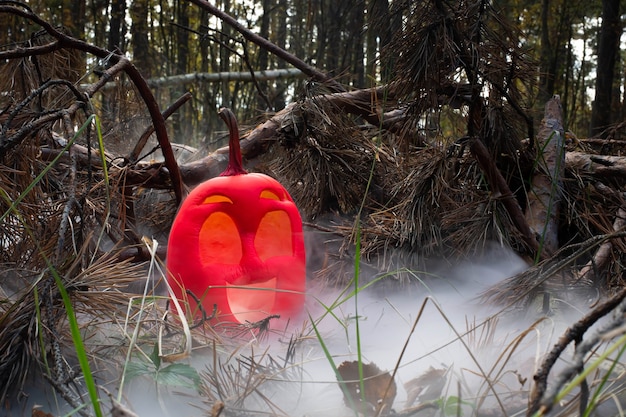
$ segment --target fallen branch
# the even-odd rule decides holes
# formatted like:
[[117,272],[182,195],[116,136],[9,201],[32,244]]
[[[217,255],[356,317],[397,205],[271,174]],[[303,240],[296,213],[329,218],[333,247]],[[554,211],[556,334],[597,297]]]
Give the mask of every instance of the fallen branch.
[[[236,71],[203,73],[199,72],[154,78],[146,79],[147,85],[153,88],[166,86],[170,87],[183,85],[187,85],[193,83],[203,83],[233,81],[251,81],[255,80],[260,81],[294,78],[306,78],[307,76],[300,69],[294,68],[288,68],[284,69],[280,69],[250,72],[248,71]],[[100,90],[105,91],[119,88],[119,84],[111,82],[107,82]],[[87,88],[89,84],[85,84],[80,87]]]
[[[597,282],[597,277],[600,271],[603,271],[609,263],[613,249],[613,242],[610,240],[602,244],[598,249],[591,260],[578,272],[580,279],[590,279],[592,275],[595,275],[593,281]],[[618,232],[626,227],[626,210],[620,207],[617,212],[613,225],[613,231]]]
[[565,159],[566,167],[571,170],[577,172],[582,175],[590,175],[604,177],[622,177],[626,176],[626,157],[607,155],[598,155],[585,153],[576,151],[566,152]]
[[[136,162],[141,152],[145,146],[149,138],[154,132],[155,129],[153,125],[149,125],[140,137],[131,153],[128,158],[131,163]],[[168,118],[177,110],[184,104],[192,98],[191,93],[187,92],[184,94],[162,113],[164,119]]]
[[[334,106],[340,111],[360,116],[369,121],[376,122],[383,120],[381,127],[388,130],[399,129],[404,119],[404,112],[398,110],[390,112],[389,116],[379,104],[377,98],[384,95],[387,91],[387,86],[350,92],[329,94],[315,97],[316,100],[323,100]],[[264,154],[275,141],[279,137],[287,130],[303,132],[302,122],[298,117],[301,104],[295,101],[263,123],[257,126],[242,137],[240,143],[243,160],[252,160]],[[192,187],[206,180],[217,176],[225,169],[228,162],[228,145],[217,150],[203,158],[180,166],[182,180],[187,187]],[[129,172],[129,180],[131,184],[148,182],[161,167],[153,165],[147,168],[151,172],[148,176],[141,172]]]

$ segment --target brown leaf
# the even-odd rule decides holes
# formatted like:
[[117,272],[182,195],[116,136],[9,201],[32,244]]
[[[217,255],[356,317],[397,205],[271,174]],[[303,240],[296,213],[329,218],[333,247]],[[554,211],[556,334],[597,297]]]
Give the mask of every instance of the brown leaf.
[[45,412],[36,407],[38,407],[39,406],[35,406],[32,410],[32,417],[54,417],[52,414],[48,413]]
[[345,361],[338,368],[340,378],[339,383],[345,387],[344,392],[344,398],[346,405],[367,416],[374,415],[385,415],[390,413],[397,391],[396,385],[388,371],[381,371],[374,363],[366,364],[362,364],[363,387],[364,391],[362,395],[359,373],[359,365],[358,361]]
[[429,369],[419,376],[410,380],[403,385],[407,393],[406,407],[410,407],[419,397],[419,401],[422,402],[435,399],[439,397],[447,380],[446,375],[448,369],[436,369],[431,366]]

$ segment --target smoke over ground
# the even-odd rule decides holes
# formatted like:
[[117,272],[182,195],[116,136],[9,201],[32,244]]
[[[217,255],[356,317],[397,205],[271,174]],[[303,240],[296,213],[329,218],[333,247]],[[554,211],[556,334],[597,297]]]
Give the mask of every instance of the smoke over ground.
[[[529,327],[533,317],[484,321],[497,311],[492,307],[480,305],[476,297],[489,286],[524,269],[526,264],[514,255],[501,249],[480,259],[435,267],[427,273],[415,271],[416,281],[402,290],[373,285],[354,296],[351,288],[330,290],[314,284],[310,287],[307,302],[307,313],[316,323],[317,335],[307,318],[301,323],[292,323],[290,330],[301,337],[287,361],[290,334],[275,334],[241,347],[235,352],[223,352],[216,363],[211,349],[196,352],[191,362],[204,376],[221,374],[220,383],[209,387],[215,397],[221,399],[232,414],[251,412],[256,415],[269,412],[279,415],[336,416],[353,415],[346,405],[330,360],[322,347],[326,348],[335,366],[361,358],[365,364],[373,363],[382,370],[391,372],[398,367],[394,378],[398,392],[393,406],[396,412],[425,400],[443,397],[456,397],[473,404],[478,396],[486,398],[486,404],[493,406],[493,393],[481,373],[490,374],[497,383],[497,391],[500,395],[529,389],[529,381],[521,382],[531,376],[537,351],[545,351],[549,343],[538,339],[538,331],[529,335],[515,350],[514,359],[499,359],[513,339]],[[208,410],[213,402],[204,403],[190,390],[183,395],[173,395],[170,389],[156,388],[147,381],[134,380],[126,393],[127,401],[138,414],[180,415],[181,410],[188,410],[182,415],[197,415],[199,409]],[[439,376],[438,383],[418,378],[432,370]],[[420,394],[415,394],[415,379],[422,384]],[[247,394],[245,386],[253,386],[255,391]],[[259,365],[250,373],[251,361]]]

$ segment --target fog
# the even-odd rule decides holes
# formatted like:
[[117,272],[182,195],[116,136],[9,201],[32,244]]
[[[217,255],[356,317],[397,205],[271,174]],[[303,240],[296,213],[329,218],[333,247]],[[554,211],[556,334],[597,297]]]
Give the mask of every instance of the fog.
[[[481,258],[454,263],[446,262],[425,271],[414,271],[415,282],[393,289],[376,283],[354,295],[350,293],[355,287],[329,289],[314,282],[309,285],[305,313],[301,319],[291,322],[287,332],[275,328],[255,340],[246,333],[237,348],[219,347],[216,359],[212,347],[196,348],[190,358],[181,361],[196,369],[214,396],[225,403],[226,415],[233,415],[238,410],[258,415],[267,414],[297,416],[342,416],[355,414],[346,405],[333,368],[346,361],[361,360],[393,375],[397,390],[392,409],[400,411],[427,399],[455,397],[473,403],[478,398],[485,398],[484,406],[493,406],[494,391],[501,395],[528,390],[538,361],[565,327],[575,321],[576,315],[568,316],[567,323],[548,317],[532,325],[540,316],[532,312],[500,313],[500,307],[485,305],[478,298],[485,289],[523,270],[527,265],[514,254],[499,249]],[[157,415],[178,417],[207,415],[214,401],[192,389],[157,384],[152,376],[133,378],[125,383],[121,402],[139,416]],[[45,409],[69,412],[61,400],[33,393],[30,403],[43,404]],[[433,368],[443,375],[443,385],[435,388],[419,378]],[[115,375],[103,376],[98,381],[109,381],[108,387],[114,393],[119,385]],[[421,390],[417,400],[406,401],[418,378]],[[489,375],[494,383],[490,387],[484,375]],[[255,363],[254,372],[249,372],[250,362]],[[373,278],[362,276],[362,284]],[[209,381],[210,374],[217,383]],[[290,346],[290,339],[298,341]],[[519,343],[512,344],[519,336]]]

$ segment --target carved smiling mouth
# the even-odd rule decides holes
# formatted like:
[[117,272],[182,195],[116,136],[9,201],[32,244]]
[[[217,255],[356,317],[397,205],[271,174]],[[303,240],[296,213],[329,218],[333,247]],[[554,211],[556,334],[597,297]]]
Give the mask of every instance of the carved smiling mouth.
[[236,320],[241,323],[252,322],[256,322],[263,319],[272,314],[276,296],[276,276],[266,281],[243,285],[237,285],[227,284],[226,293],[230,309]]

